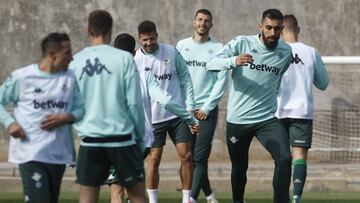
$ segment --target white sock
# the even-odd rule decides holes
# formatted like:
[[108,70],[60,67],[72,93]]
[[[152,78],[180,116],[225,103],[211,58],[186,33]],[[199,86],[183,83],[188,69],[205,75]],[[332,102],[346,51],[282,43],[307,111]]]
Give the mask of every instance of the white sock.
[[148,196],[149,200],[149,203],[157,203],[158,195],[158,189],[147,189]]
[[192,203],[196,203],[196,200],[194,198],[190,197],[190,199]]
[[183,203],[188,203],[190,200],[190,196],[191,190],[182,190],[183,195],[182,202]]
[[208,196],[206,196],[206,199],[209,200],[213,198],[215,198],[215,197],[214,193],[212,193]]

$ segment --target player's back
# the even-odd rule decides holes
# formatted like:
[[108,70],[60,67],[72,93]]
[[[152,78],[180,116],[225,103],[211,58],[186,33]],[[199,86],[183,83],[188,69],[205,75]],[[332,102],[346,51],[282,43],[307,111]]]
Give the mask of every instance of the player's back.
[[294,43],[288,43],[292,49],[292,59],[291,64],[288,69],[283,76],[281,83],[277,100],[278,102],[278,108],[276,114],[277,117],[281,118],[288,117],[310,119],[312,118],[313,108],[312,85],[314,81],[315,71],[316,67],[321,66],[323,67],[323,63],[320,56],[313,47],[312,47],[300,42]]
[[131,81],[139,83],[137,71],[132,55],[126,52],[107,45],[98,45],[85,48],[74,56],[74,59],[70,66],[74,71],[84,100],[86,113],[82,121],[75,126],[78,131],[80,136],[85,136],[98,137],[125,134],[129,134],[133,131],[134,127],[128,114],[128,104],[138,102],[135,96],[130,98],[128,94],[136,88],[131,86]]

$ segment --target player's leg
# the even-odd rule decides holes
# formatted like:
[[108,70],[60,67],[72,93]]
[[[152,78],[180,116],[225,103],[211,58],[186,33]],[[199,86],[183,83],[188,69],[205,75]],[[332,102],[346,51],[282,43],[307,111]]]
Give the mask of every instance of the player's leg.
[[182,183],[183,202],[189,202],[190,198],[192,178],[193,167],[192,162],[191,143],[192,137],[191,131],[185,121],[179,118],[171,120],[170,127],[168,132],[170,137],[175,145],[181,163],[180,170],[180,176]]
[[212,142],[217,122],[218,108],[216,108],[210,112],[206,120],[202,121],[199,121],[200,128],[200,132],[194,137],[193,146],[194,144],[193,151],[193,161],[194,165],[192,185],[191,193],[191,197],[197,201],[201,188],[208,199],[215,200],[215,198],[212,192],[208,176],[208,160],[211,152]]
[[52,202],[57,203],[60,191],[61,184],[64,172],[65,172],[66,165],[64,164],[47,164],[46,166],[49,173],[49,188],[50,202]]
[[159,174],[159,167],[161,160],[163,149],[164,144],[165,146],[168,124],[169,126],[168,121],[164,121],[166,122],[156,123],[158,124],[153,124],[154,130],[154,141],[147,157],[146,181],[146,187],[149,200],[149,203],[157,203],[158,190],[159,180],[160,179]]
[[143,154],[139,150],[135,144],[131,146],[119,147],[115,148],[111,148],[107,149],[107,156],[111,161],[111,163],[114,167],[120,184],[125,187],[129,198],[132,203],[146,203],[145,186],[145,176],[143,158]]
[[248,156],[250,144],[252,140],[254,135],[252,132],[252,125],[245,125],[235,124],[227,122],[226,133],[226,141],[231,162],[232,166],[231,175],[232,195],[234,203],[244,203],[244,197],[245,187],[247,180],[246,174],[248,167]]
[[301,198],[306,179],[307,173],[307,158],[308,150],[311,146],[312,138],[312,120],[302,119],[289,119],[291,120],[289,128],[290,141],[290,145],[292,146],[293,170],[293,202],[298,203],[301,201]]
[[119,183],[113,183],[108,187],[110,187],[111,201],[111,203],[126,203],[125,198],[125,188]]
[[76,172],[77,177],[76,181],[80,186],[80,192],[79,203],[94,203],[98,202],[100,185],[101,186],[108,176],[108,174],[111,164],[108,159],[105,150],[107,148],[97,147],[92,147],[80,146],[79,150],[78,157]]
[[21,164],[19,164],[19,169],[23,185],[24,201],[25,202],[39,202],[50,203],[49,184],[49,176],[45,167],[43,163],[35,162],[31,161],[33,162],[28,162]]
[[291,156],[289,144],[289,138],[287,133],[284,127],[278,118],[274,118],[257,124],[256,135],[258,139],[261,143],[270,153],[275,163],[275,167],[273,180],[274,196],[274,202],[279,203],[288,203],[289,199],[289,189],[291,178]]

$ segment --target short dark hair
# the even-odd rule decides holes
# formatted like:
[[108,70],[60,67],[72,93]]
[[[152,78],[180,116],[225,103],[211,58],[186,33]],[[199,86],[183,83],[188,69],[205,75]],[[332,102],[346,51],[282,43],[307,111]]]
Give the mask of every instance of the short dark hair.
[[133,54],[135,49],[135,45],[136,43],[134,38],[130,35],[126,33],[121,33],[123,34],[119,34],[115,39],[114,43],[114,47],[122,50],[130,52],[132,54]]
[[109,12],[108,12],[104,10],[94,10],[89,14],[88,21],[88,30],[90,35],[94,37],[103,36],[111,32],[113,24],[113,20],[112,17]]
[[277,20],[283,20],[283,14],[279,11],[281,10],[275,9],[267,9],[269,10],[265,10],[263,13],[262,18],[262,23],[266,17],[267,18],[274,20],[274,19]]
[[141,22],[138,26],[138,34],[141,34],[155,32],[156,34],[156,27],[155,23],[154,23],[151,21],[145,21]]
[[42,40],[41,44],[42,56],[44,57],[51,51],[57,52],[57,51],[61,50],[62,46],[62,42],[66,41],[70,41],[70,40],[69,36],[65,33],[60,33],[54,32],[49,34]]
[[210,11],[207,9],[200,9],[195,13],[195,17],[200,13],[210,16],[211,20],[212,19],[212,15]]
[[288,14],[290,15],[284,15],[283,20],[284,29],[285,29],[291,32],[296,33],[298,32],[298,22],[296,18],[293,14]]

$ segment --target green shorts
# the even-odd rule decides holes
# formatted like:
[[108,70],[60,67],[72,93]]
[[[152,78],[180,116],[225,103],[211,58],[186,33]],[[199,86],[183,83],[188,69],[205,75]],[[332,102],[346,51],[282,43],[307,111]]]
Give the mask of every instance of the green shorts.
[[[109,171],[109,175],[107,179],[107,180],[103,183],[110,186],[111,184],[118,183],[120,180],[114,168],[115,167],[111,167],[111,169]],[[145,150],[143,154],[143,159],[145,160],[149,153],[150,152],[150,148],[145,148]]]
[[130,187],[136,183],[144,181],[144,168],[143,159],[142,155],[136,145],[121,147],[94,147],[80,146],[77,164],[76,174],[77,176],[77,183],[88,186],[99,186],[103,184],[109,175],[109,170],[111,166],[113,166],[117,176],[119,179],[119,183],[125,187]]
[[184,120],[179,118],[176,118],[171,120],[162,122],[161,123],[153,124],[154,130],[154,141],[152,145],[152,147],[161,147],[165,145],[166,141],[166,134],[168,133],[171,139],[174,144],[180,143],[191,142],[191,132],[189,127]]
[[57,203],[60,190],[61,181],[65,170],[66,166],[65,164],[51,164],[32,161],[27,163],[19,164],[20,173],[22,180],[23,186],[23,190],[25,197],[25,202],[35,203],[38,202],[46,202]]
[[303,119],[283,118],[285,119],[281,119],[281,120],[288,132],[290,140],[290,146],[294,147],[298,147],[311,148],[312,141],[312,137],[313,121],[310,119]]

